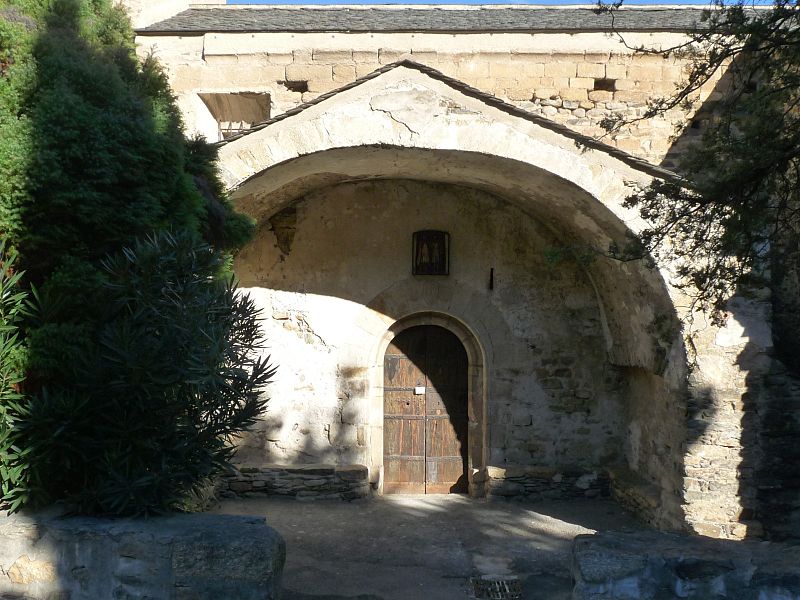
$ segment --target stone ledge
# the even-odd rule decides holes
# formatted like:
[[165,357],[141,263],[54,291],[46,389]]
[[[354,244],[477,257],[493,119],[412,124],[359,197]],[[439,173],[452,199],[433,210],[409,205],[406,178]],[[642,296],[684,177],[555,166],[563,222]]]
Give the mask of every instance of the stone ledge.
[[669,598],[683,598],[691,600],[708,600],[712,598],[738,600],[800,600],[800,546],[760,542],[731,541],[653,531],[649,532],[608,532],[591,535],[579,535],[573,540],[572,571],[575,584],[572,600],[657,600]]
[[368,496],[371,492],[368,476],[368,467],[361,465],[342,465],[338,466],[326,464],[289,465],[267,464],[256,467],[242,466],[231,473],[221,477],[217,485],[217,492],[224,497],[247,497],[265,495],[275,495],[290,496],[305,500],[322,499],[342,499],[349,500]]
[[52,514],[40,513],[5,516],[0,524],[0,597],[21,598],[28,600],[92,600],[116,598],[143,598],[181,600],[209,600],[223,598],[242,600],[271,600],[279,597],[281,576],[285,557],[285,543],[276,531],[267,526],[263,517],[199,514],[190,514],[140,519],[106,519],[82,517],[63,518]]
[[609,495],[609,476],[603,471],[591,471],[576,469],[558,469],[545,467],[514,465],[508,465],[504,467],[486,467],[486,484],[487,496],[522,497],[529,499],[553,499],[605,497]]

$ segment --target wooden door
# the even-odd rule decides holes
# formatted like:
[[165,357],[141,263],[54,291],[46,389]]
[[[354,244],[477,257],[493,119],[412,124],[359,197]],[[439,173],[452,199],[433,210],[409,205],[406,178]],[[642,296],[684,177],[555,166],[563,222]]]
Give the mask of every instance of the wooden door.
[[384,364],[384,493],[442,493],[467,491],[467,359],[465,350],[457,337],[445,329],[437,326],[418,326],[403,331],[392,342],[386,352]]

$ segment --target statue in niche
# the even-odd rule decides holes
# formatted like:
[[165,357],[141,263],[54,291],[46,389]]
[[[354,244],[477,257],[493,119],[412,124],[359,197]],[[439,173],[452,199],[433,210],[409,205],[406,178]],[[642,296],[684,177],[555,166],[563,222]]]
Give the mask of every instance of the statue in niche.
[[416,231],[412,237],[412,274],[417,275],[449,275],[449,233],[442,231],[430,230]]

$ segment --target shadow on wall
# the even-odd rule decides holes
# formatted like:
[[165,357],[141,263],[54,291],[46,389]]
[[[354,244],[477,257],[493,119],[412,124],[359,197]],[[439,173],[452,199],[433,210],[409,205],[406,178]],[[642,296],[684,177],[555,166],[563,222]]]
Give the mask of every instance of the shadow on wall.
[[[800,437],[800,421],[797,408],[800,395],[800,380],[772,355],[771,333],[767,320],[770,309],[768,302],[748,297],[742,292],[729,302],[727,323],[707,344],[706,353],[697,358],[704,367],[697,368],[690,373],[687,419],[687,438],[684,459],[686,515],[690,525],[696,532],[705,535],[777,540],[800,537],[800,448],[796,442]],[[707,382],[715,377],[713,389]],[[721,363],[724,371],[717,371]]]
[[708,99],[699,106],[692,117],[674,136],[670,147],[660,164],[664,168],[680,172],[681,160],[686,153],[690,152],[692,146],[700,141],[709,123],[714,117],[714,112],[721,97],[730,89],[732,82],[732,77],[729,70],[724,73],[709,95]]
[[[744,327],[743,335],[750,339],[737,358],[737,364],[748,371],[741,400],[742,414],[742,460],[739,472],[739,491],[745,510],[742,519],[751,519],[761,526],[748,531],[748,536],[757,537],[762,534],[770,539],[800,538],[800,428],[800,377],[792,368],[781,362],[780,357],[771,354],[771,331],[764,333],[757,320],[754,327],[749,325],[751,315],[745,313],[740,320],[741,311],[734,309],[730,312]],[[764,313],[772,308],[764,302]],[[773,321],[773,328],[779,324]]]
[[[774,540],[800,536],[800,375],[796,340],[800,338],[800,323],[797,316],[800,294],[797,284],[800,259],[795,238],[777,245],[772,268],[772,293],[769,299],[763,299],[764,290],[742,290],[729,302],[729,323],[709,345],[718,356],[735,365],[747,375],[739,382],[734,369],[716,380],[713,390],[702,372],[693,372],[689,378],[686,449],[684,453],[685,493],[687,497],[695,496],[703,511],[727,511],[735,537],[766,537]],[[717,82],[707,101],[700,106],[691,120],[676,136],[660,166],[680,171],[681,159],[701,138],[721,98],[732,88],[732,77],[729,70]],[[715,493],[736,487],[740,507],[714,508],[718,503]],[[726,342],[725,338],[732,329],[739,334],[735,344]],[[707,531],[701,525],[697,532],[717,535],[716,526],[711,525]],[[740,349],[737,355],[731,355],[735,347]]]

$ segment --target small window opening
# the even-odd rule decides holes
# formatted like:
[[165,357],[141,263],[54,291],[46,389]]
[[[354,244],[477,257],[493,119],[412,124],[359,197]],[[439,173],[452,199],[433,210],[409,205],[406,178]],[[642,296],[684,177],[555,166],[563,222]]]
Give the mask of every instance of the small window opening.
[[287,88],[287,90],[297,93],[303,93],[308,92],[308,80],[295,80],[297,81],[286,80],[286,81],[277,82]]
[[253,126],[270,118],[270,97],[269,93],[244,92],[237,92],[233,93],[204,93],[198,94],[218,124],[220,139],[225,139],[249,129]]
[[595,91],[607,91],[611,92],[616,90],[615,86],[616,80],[607,78],[602,78],[598,79],[595,79],[593,89]]

